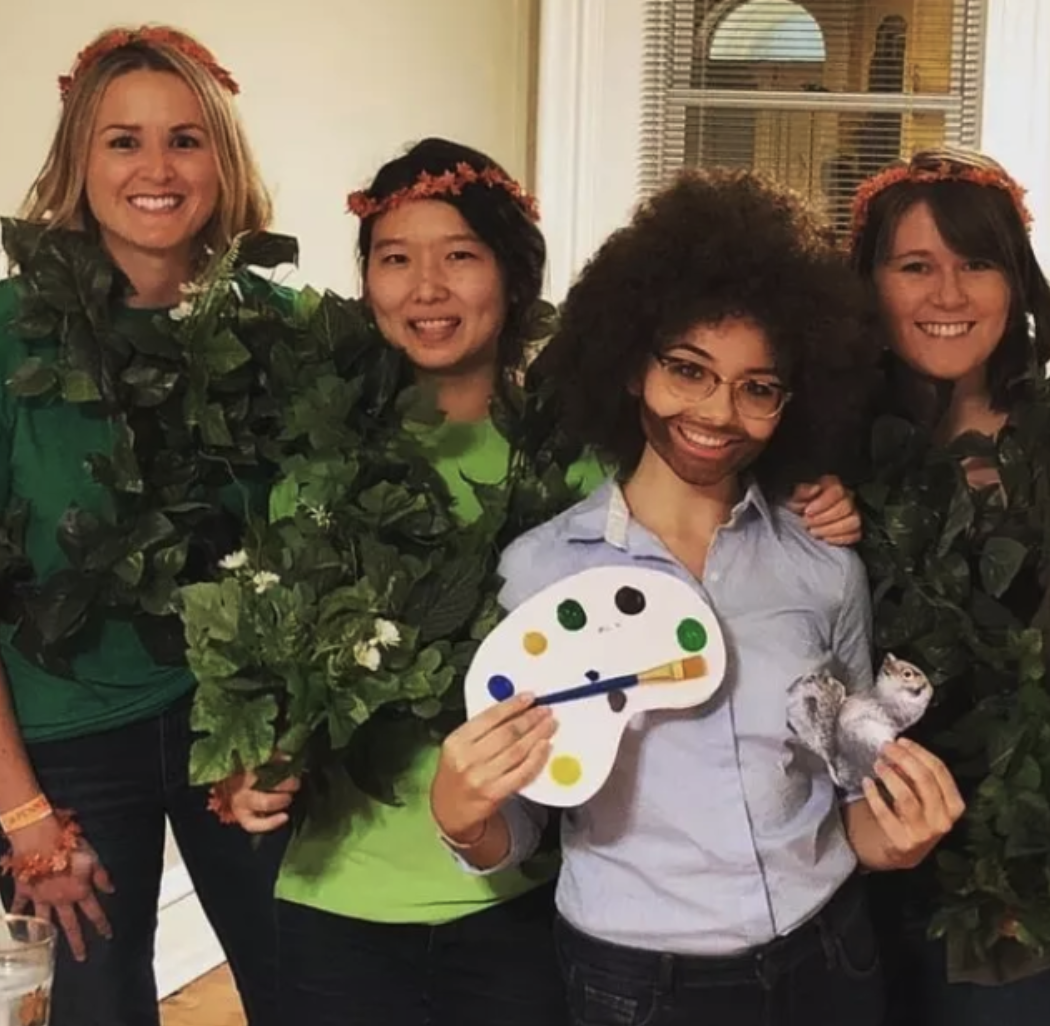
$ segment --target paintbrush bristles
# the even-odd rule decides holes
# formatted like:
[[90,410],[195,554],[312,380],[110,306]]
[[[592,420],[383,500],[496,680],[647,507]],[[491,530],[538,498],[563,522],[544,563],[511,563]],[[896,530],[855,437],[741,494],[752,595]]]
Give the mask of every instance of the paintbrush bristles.
[[680,681],[698,678],[706,675],[706,664],[703,657],[697,655],[671,662],[637,674],[639,683],[656,683],[669,681]]

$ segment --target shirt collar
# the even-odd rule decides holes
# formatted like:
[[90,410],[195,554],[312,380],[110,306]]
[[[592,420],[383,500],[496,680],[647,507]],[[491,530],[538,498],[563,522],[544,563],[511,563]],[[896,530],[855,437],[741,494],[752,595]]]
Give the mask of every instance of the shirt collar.
[[[633,520],[621,487],[615,480],[609,480],[578,506],[568,525],[568,537],[570,541],[587,542],[603,541],[623,551],[630,551],[633,541],[631,527]],[[732,509],[728,524],[733,524],[750,515],[758,515],[776,535],[778,528],[776,518],[758,484],[751,480],[743,497]]]

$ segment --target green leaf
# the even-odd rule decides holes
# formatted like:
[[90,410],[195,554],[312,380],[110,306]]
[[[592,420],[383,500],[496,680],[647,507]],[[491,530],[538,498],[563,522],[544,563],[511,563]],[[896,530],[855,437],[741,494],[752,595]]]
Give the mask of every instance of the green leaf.
[[182,617],[188,629],[198,631],[204,636],[218,642],[233,642],[238,636],[241,605],[239,585],[234,580],[225,580],[220,583],[199,583],[188,585],[180,589],[183,606]]
[[96,578],[68,569],[52,575],[41,587],[30,603],[32,617],[45,646],[54,646],[72,637],[86,623],[94,601],[97,596],[99,584]]
[[211,447],[225,448],[233,446],[233,439],[226,421],[222,405],[217,403],[213,403],[205,406],[201,412],[200,425],[201,436],[206,444]]
[[1005,537],[993,537],[987,541],[981,553],[979,568],[981,580],[985,589],[992,597],[997,598],[1003,595],[1013,581],[1024,562],[1028,552],[1023,544],[1013,539]]
[[94,402],[101,399],[101,395],[93,379],[86,372],[78,370],[67,370],[62,373],[62,396],[67,402],[80,403]]
[[404,609],[405,621],[418,627],[422,642],[433,641],[453,634],[467,624],[479,604],[481,585],[485,577],[486,567],[482,561],[463,559],[445,563],[438,572],[427,576],[410,594]]
[[178,371],[167,371],[160,367],[153,365],[137,363],[125,369],[121,375],[121,380],[132,390],[132,401],[135,406],[148,408],[158,406],[168,399],[174,390],[179,380]]
[[238,266],[253,266],[271,269],[286,264],[298,265],[299,255],[299,243],[295,237],[271,232],[257,232],[246,236],[241,240],[238,255]]
[[274,752],[275,740],[274,722],[278,711],[276,700],[270,695],[249,698],[227,695],[210,688],[201,688],[197,691],[191,714],[191,725],[194,731],[206,735],[193,743],[190,754],[190,779],[196,785],[222,780],[243,769],[253,769],[269,761]]
[[113,567],[113,572],[118,578],[130,587],[136,587],[142,579],[145,568],[145,556],[140,550],[131,553]]
[[175,544],[158,549],[154,554],[152,558],[154,573],[162,577],[174,578],[184,569],[189,547],[189,538],[185,537]]
[[969,488],[961,475],[952,498],[941,534],[937,550],[938,554],[942,555],[946,554],[958,536],[972,528],[975,511]]
[[30,398],[43,395],[55,388],[58,381],[57,373],[53,365],[45,364],[40,357],[30,357],[21,364],[7,381],[7,386],[17,396]]
[[211,374],[221,376],[228,374],[242,366],[252,358],[250,352],[231,331],[227,329],[213,335],[209,335],[199,341],[198,346],[206,367]]
[[280,480],[270,493],[269,500],[269,520],[272,524],[277,521],[294,517],[299,504],[299,486],[294,477],[286,476]]

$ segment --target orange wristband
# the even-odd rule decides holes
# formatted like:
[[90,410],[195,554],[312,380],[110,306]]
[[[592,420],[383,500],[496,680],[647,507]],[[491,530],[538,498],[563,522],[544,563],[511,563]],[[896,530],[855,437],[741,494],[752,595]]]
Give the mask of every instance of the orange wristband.
[[18,830],[30,826],[47,818],[53,814],[52,806],[48,800],[42,793],[29,801],[6,813],[0,814],[0,827],[7,836]]

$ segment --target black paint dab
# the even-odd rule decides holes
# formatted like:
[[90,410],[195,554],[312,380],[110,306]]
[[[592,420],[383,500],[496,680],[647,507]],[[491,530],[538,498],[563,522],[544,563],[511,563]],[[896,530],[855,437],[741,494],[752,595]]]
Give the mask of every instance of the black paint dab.
[[646,607],[646,600],[644,594],[634,587],[624,586],[619,589],[615,596],[615,603],[618,610],[626,615],[634,616],[643,612]]

